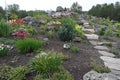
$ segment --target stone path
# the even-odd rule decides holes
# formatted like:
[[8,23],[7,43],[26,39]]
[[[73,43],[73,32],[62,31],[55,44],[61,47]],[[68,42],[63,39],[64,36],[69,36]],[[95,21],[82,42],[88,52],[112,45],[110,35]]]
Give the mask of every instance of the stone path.
[[109,52],[110,50],[107,46],[103,45],[109,43],[107,42],[99,42],[99,35],[95,34],[95,31],[92,27],[92,29],[88,27],[90,26],[89,23],[88,23],[84,21],[85,23],[84,22],[84,27],[83,31],[85,34],[84,35],[94,47],[94,48],[98,50],[98,53],[102,55],[100,58],[104,61],[104,65],[108,67],[111,71],[110,73],[105,73],[101,74],[96,72],[97,71],[91,71],[84,75],[83,80],[120,80],[120,59],[116,58],[113,58],[116,56],[114,54]]

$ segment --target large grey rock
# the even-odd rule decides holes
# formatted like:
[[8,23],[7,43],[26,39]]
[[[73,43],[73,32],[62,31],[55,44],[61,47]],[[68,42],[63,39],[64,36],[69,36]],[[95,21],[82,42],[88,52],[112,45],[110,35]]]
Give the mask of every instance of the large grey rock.
[[111,69],[111,73],[117,75],[115,76],[119,76],[120,79],[120,69],[119,71],[117,70]]
[[56,9],[57,12],[61,12],[65,10],[60,6],[59,5]]
[[91,28],[90,25],[86,24],[84,24],[83,27],[87,29],[90,29]]
[[105,66],[106,66],[111,69],[118,70],[120,70],[120,59],[116,58],[115,58],[104,56],[99,57],[104,61]]
[[28,22],[33,20],[33,17],[29,16],[25,16],[27,17],[23,18],[23,20]]
[[115,55],[112,53],[105,51],[98,51],[101,55],[110,57],[114,57]]
[[99,50],[110,51],[110,49],[105,46],[95,46],[94,48]]
[[28,17],[23,18],[24,22],[24,24],[34,26],[40,26],[41,23],[45,23],[45,20],[43,20],[39,18],[36,19],[30,16],[26,16]]
[[98,40],[99,36],[95,34],[83,34],[88,38],[86,39],[94,40]]
[[109,73],[102,73],[104,74],[100,73],[99,73],[95,71],[91,71],[89,72],[83,76],[83,80],[120,80],[119,77],[113,74]]
[[75,22],[79,25],[83,25],[83,22],[79,21]]

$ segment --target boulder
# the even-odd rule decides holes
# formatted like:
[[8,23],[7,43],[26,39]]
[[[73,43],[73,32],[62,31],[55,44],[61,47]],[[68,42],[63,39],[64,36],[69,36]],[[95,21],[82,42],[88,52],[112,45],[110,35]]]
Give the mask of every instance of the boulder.
[[61,12],[65,10],[60,6],[59,5],[56,9],[56,12]]
[[80,21],[75,22],[79,25],[83,25],[84,23],[81,21]]
[[111,73],[99,73],[95,71],[91,70],[93,71],[91,71],[87,73],[83,76],[83,80],[120,80],[120,77],[117,76]]

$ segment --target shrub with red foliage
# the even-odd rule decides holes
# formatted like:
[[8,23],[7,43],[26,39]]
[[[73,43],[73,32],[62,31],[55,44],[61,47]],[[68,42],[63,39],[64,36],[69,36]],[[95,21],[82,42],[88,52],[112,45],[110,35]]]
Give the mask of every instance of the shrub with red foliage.
[[17,32],[17,34],[16,34],[18,38],[24,39],[25,37],[29,37],[31,35],[29,33],[23,30],[19,30],[21,31]]
[[19,19],[15,21],[15,23],[20,25],[23,24],[23,19]]

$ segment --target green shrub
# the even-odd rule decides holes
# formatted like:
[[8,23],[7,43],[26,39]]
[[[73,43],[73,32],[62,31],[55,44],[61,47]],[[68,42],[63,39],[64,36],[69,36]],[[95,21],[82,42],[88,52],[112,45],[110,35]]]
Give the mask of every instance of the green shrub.
[[48,38],[52,39],[53,38],[55,37],[55,33],[53,31],[49,31],[48,34]]
[[39,32],[40,34],[45,35],[45,33],[46,33],[44,29],[41,29]]
[[120,31],[119,29],[116,33],[116,36],[119,37],[120,37]]
[[55,52],[51,51],[48,52],[43,54],[40,54],[33,59],[31,63],[31,65],[32,69],[37,71],[41,74],[47,75],[48,76],[52,74],[57,71],[62,62],[62,58],[60,54],[59,56],[59,52],[57,55]]
[[52,80],[74,80],[70,73],[62,67],[59,72],[55,72],[52,77]]
[[3,56],[7,55],[9,50],[8,48],[0,46],[0,57]]
[[37,10],[35,11],[34,12],[33,17],[37,19],[38,18],[39,18],[45,21],[45,23],[48,21],[50,21],[51,17],[47,15],[47,13],[43,11],[39,11]]
[[1,39],[0,37],[0,42],[1,44],[12,45],[15,43],[15,40],[2,37]]
[[26,31],[32,35],[36,34],[37,32],[35,28],[31,26],[20,25],[19,29],[18,27],[17,30],[22,28]]
[[6,21],[2,19],[0,22],[0,35],[6,37],[4,36],[8,36],[10,34],[11,30],[11,29],[10,25],[5,22]]
[[35,30],[36,29],[31,26],[28,26],[26,29],[26,31],[32,35],[36,34],[38,32]]
[[76,25],[75,26],[75,30],[78,36],[83,37],[83,35],[82,26]]
[[54,27],[54,31],[56,31],[56,32],[60,30],[60,28],[58,27]]
[[34,79],[35,80],[50,80],[52,79],[45,78],[43,75],[39,74],[35,76]]
[[29,71],[29,69],[28,68],[23,66],[18,66],[20,67],[15,68],[5,65],[0,65],[0,71],[1,69],[0,74],[0,80],[25,80],[25,76]]
[[0,80],[10,80],[11,70],[12,72],[13,68],[9,66],[5,65],[1,65],[0,63]]
[[73,27],[75,27],[75,23],[76,24],[74,20],[71,18],[63,18],[61,21],[62,24],[67,24]]
[[92,64],[92,66],[93,70],[97,71],[99,73],[109,73],[110,71],[111,70],[107,67],[95,64]]
[[28,68],[23,66],[20,66],[11,71],[10,80],[25,80],[25,76],[29,71],[29,69]]
[[110,29],[109,29],[105,31],[104,35],[107,36],[112,36],[110,37],[114,36],[113,31]]
[[73,45],[70,47],[70,49],[73,53],[77,53],[79,50],[79,48]]
[[23,39],[16,41],[16,46],[18,50],[22,53],[29,53],[34,51],[40,48],[42,48],[42,41],[37,40],[32,38],[26,38],[24,39]]
[[105,33],[105,30],[106,29],[102,28],[99,33],[102,37]]
[[73,39],[75,35],[74,34],[75,32],[72,26],[67,24],[63,24],[62,27],[62,29],[58,32],[59,38],[63,41],[69,41]]
[[112,48],[111,53],[113,53],[115,55],[119,55],[119,50]]

